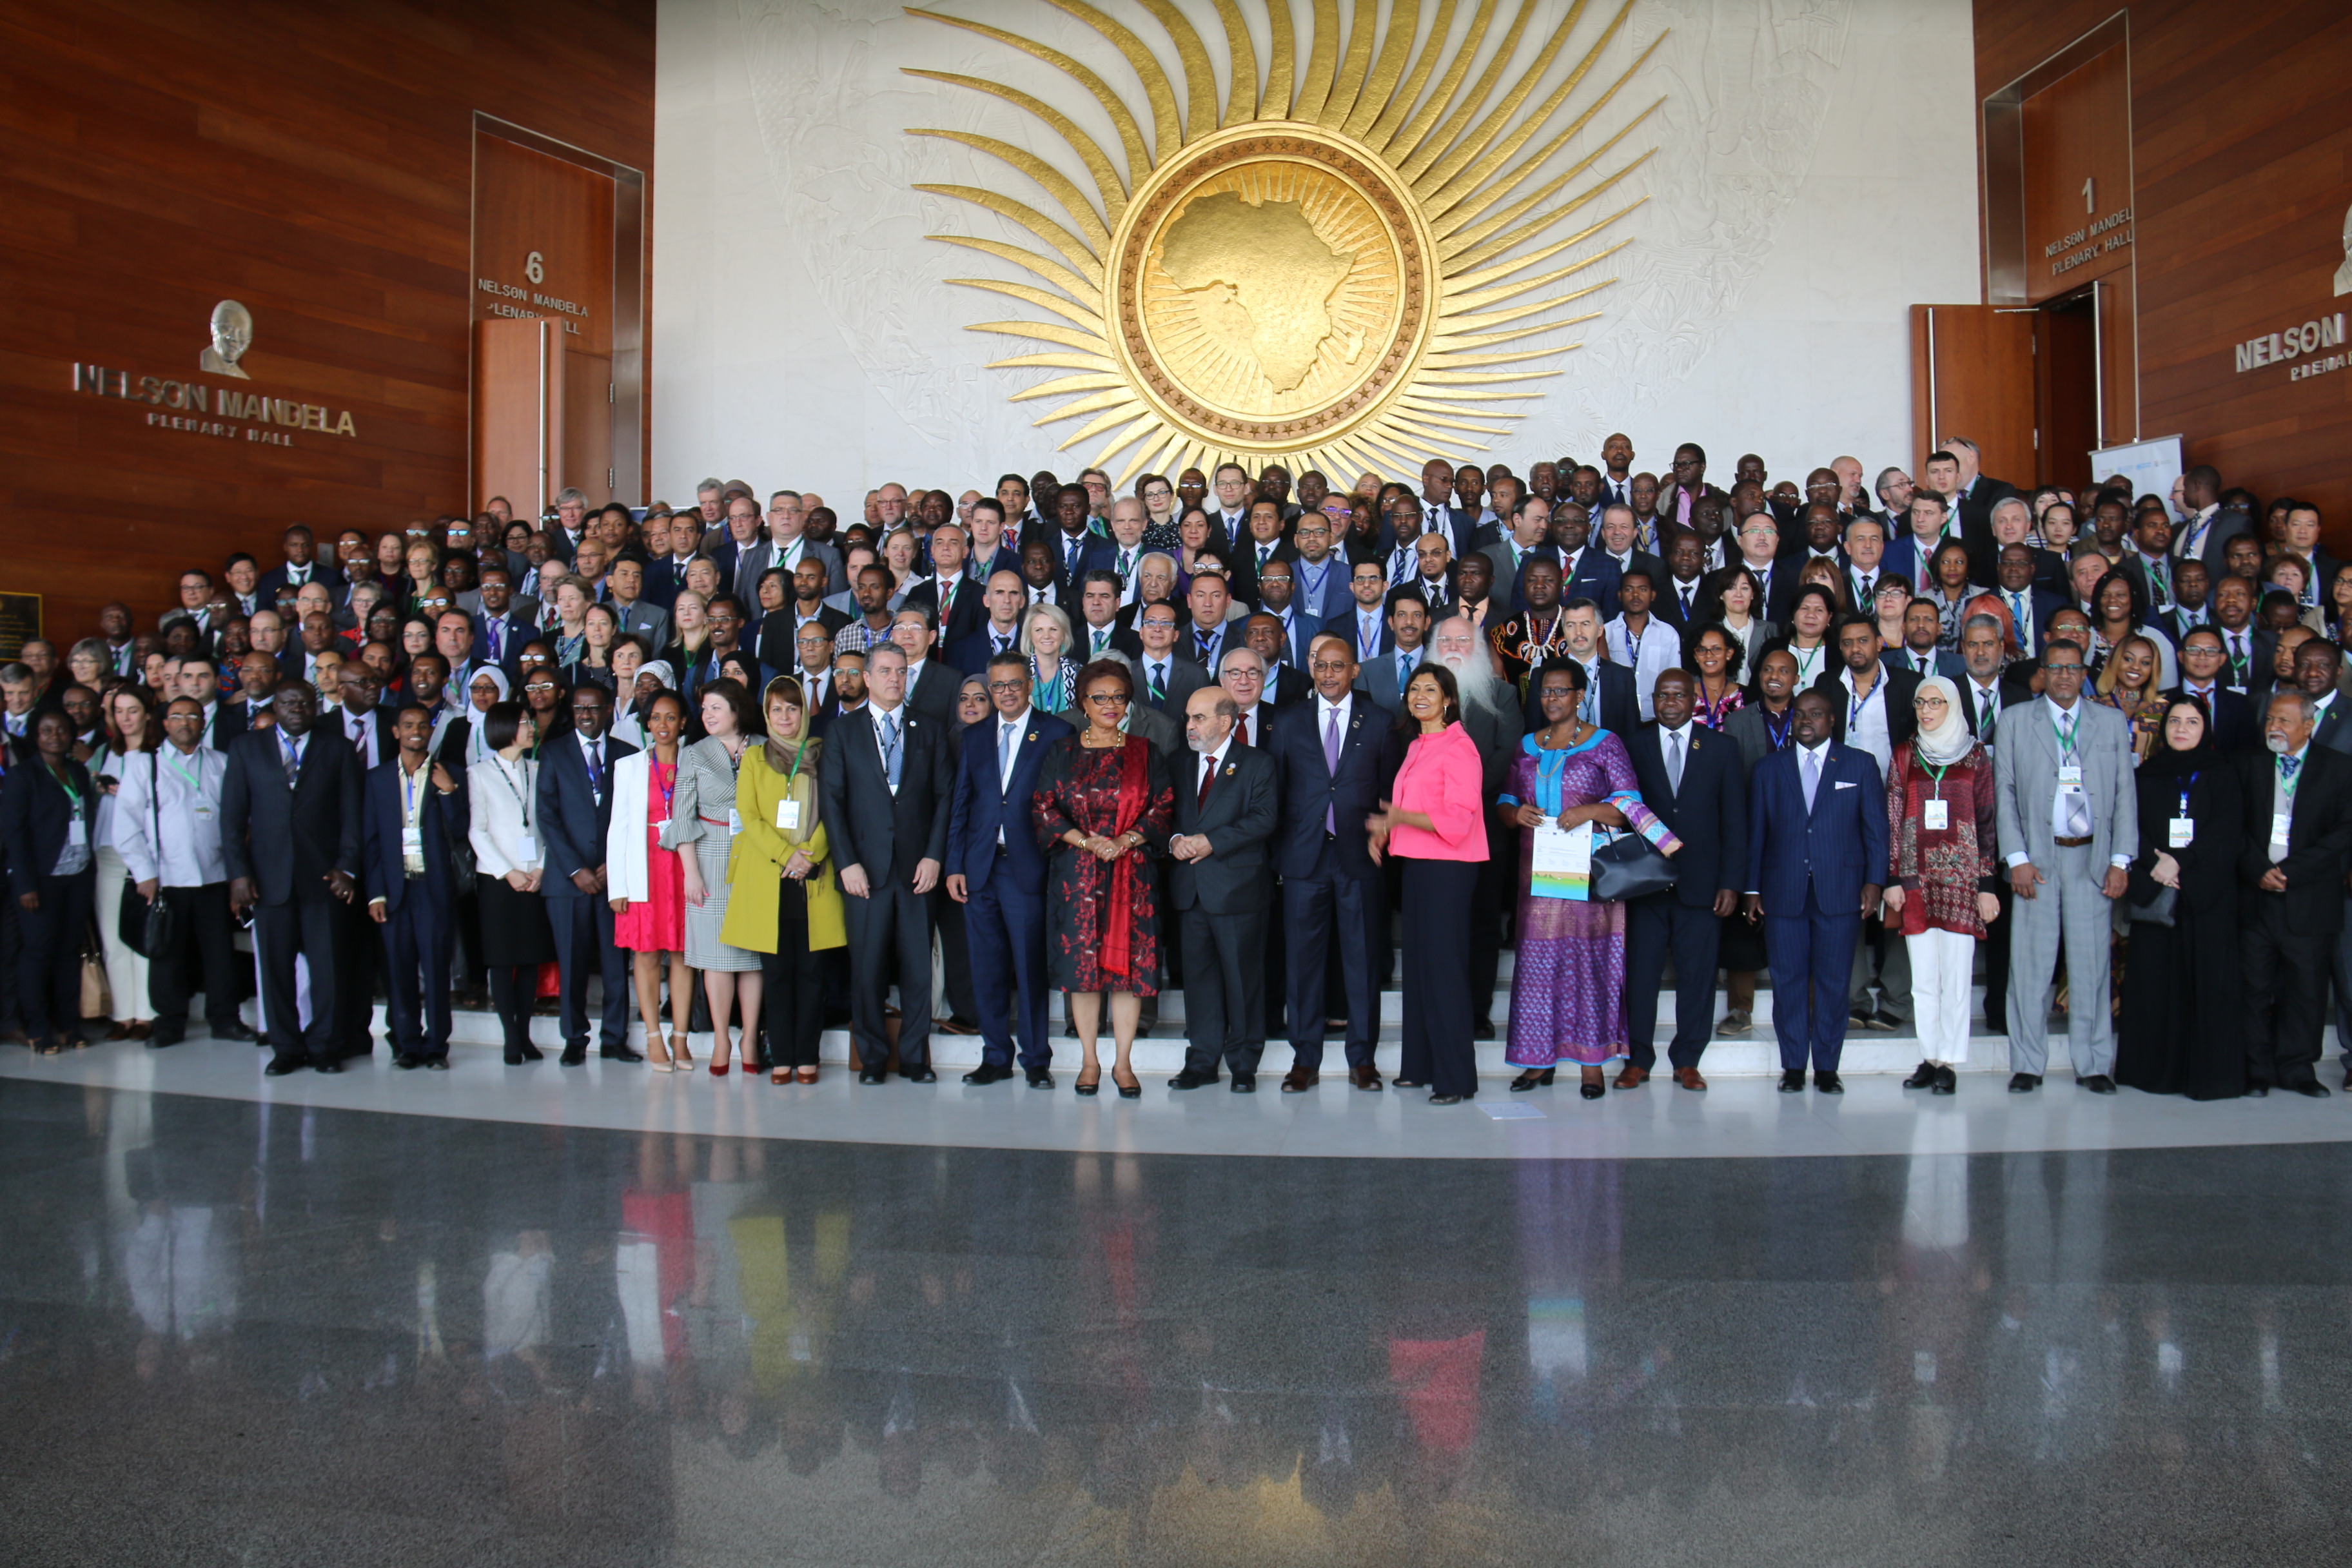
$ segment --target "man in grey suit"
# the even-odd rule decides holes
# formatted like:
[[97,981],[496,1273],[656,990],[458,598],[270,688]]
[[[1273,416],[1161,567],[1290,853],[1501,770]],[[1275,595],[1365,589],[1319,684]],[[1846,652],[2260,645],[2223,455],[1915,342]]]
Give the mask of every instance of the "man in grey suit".
[[2218,470],[2210,465],[2199,465],[2184,472],[2177,489],[2184,521],[2172,539],[2172,552],[2179,560],[2197,559],[2205,563],[2210,581],[2217,584],[2227,573],[2225,554],[2229,540],[2252,529],[2251,521],[2242,510],[2220,508],[2221,482]]
[[643,597],[646,563],[642,555],[635,551],[627,551],[617,556],[608,570],[607,585],[610,592],[610,606],[621,619],[620,631],[643,637],[649,648],[658,650],[667,646],[670,637],[670,616],[665,609]]
[[[839,593],[848,586],[843,557],[831,542],[805,538],[805,514],[803,499],[799,492],[780,489],[772,496],[768,514],[768,565],[781,566],[789,573],[796,571],[802,560],[813,557],[825,563],[829,593]],[[750,581],[755,588],[759,575],[755,571]],[[756,603],[756,598],[745,598],[746,603]]]
[[1423,600],[1411,584],[1391,589],[1388,599],[1388,623],[1392,641],[1391,648],[1362,663],[1357,688],[1391,716],[1402,712],[1402,690],[1411,675],[1428,658],[1427,638],[1431,615]]
[[2072,992],[2067,1038],[2078,1084],[2097,1093],[2113,1094],[2114,1038],[2108,1005],[2112,902],[2126,890],[2126,868],[2139,846],[2128,722],[2118,710],[2081,700],[2084,669],[2081,650],[2071,642],[2053,640],[2042,656],[2043,690],[2041,699],[2007,709],[1999,721],[1995,748],[1999,844],[2011,890],[2011,973],[2007,1003],[2013,1093],[2031,1092],[2041,1085],[2048,1056],[2047,1024],[2062,931]]
[[1184,713],[1186,700],[1195,691],[1213,683],[1203,667],[1185,655],[1179,639],[1177,608],[1172,603],[1161,602],[1144,605],[1138,613],[1134,627],[1141,646],[1141,657],[1132,660],[1139,686],[1136,697],[1155,710],[1173,717]]

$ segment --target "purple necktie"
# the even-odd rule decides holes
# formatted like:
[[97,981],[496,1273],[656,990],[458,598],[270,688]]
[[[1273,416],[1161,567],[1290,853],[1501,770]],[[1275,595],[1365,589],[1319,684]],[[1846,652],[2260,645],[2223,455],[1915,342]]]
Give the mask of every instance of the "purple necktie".
[[[1328,772],[1335,778],[1340,756],[1341,744],[1339,726],[1339,713],[1336,707],[1328,711],[1324,746]],[[1335,806],[1327,805],[1327,832],[1336,833]]]

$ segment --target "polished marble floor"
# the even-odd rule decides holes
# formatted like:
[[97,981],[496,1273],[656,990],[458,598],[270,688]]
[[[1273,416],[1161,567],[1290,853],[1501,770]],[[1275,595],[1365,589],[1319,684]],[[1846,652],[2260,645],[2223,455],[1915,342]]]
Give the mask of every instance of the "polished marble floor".
[[921,1145],[405,1113],[289,1097],[164,1092],[88,1076],[79,1082],[0,1079],[0,1552],[9,1568],[101,1564],[1508,1564],[2272,1563],[2338,1562],[2352,1519],[2352,1150],[2336,1142],[1976,1152],[1928,1139],[1908,1152],[1661,1159],[1297,1158]]

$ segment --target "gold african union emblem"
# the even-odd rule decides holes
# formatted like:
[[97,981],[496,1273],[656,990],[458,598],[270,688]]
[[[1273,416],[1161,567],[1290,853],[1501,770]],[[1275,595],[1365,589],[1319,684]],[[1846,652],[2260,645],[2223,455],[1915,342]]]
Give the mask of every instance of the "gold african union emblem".
[[[1596,127],[1658,45],[1654,38],[1611,79],[1578,95],[1632,15],[1626,0],[1570,56],[1588,5],[1580,0],[1519,59],[1538,0],[1475,0],[1460,39],[1451,37],[1461,0],[1436,0],[1423,41],[1422,0],[1392,0],[1383,30],[1376,0],[1359,0],[1343,38],[1338,0],[1314,0],[1311,34],[1296,37],[1288,5],[1255,0],[1270,42],[1263,81],[1243,0],[1217,0],[1232,84],[1221,104],[1208,45],[1171,0],[1137,0],[1173,46],[1171,68],[1129,26],[1084,0],[1043,0],[1097,31],[1140,79],[1145,103],[1132,106],[1077,58],[996,26],[919,8],[908,13],[980,35],[1060,70],[1034,94],[1006,81],[921,68],[908,73],[993,96],[1035,117],[1061,137],[1088,174],[1092,193],[1025,148],[971,132],[918,128],[1003,161],[1044,190],[1062,217],[992,189],[928,183],[916,188],[976,204],[1034,236],[1042,250],[970,236],[933,235],[1024,268],[1051,287],[980,277],[950,281],[1018,300],[1061,320],[992,320],[972,327],[1052,346],[992,363],[991,368],[1070,371],[1012,394],[1015,400],[1060,399],[1037,425],[1085,417],[1060,449],[1097,441],[1089,460],[1104,468],[1126,454],[1118,486],[1140,472],[1285,458],[1352,470],[1393,468],[1506,433],[1561,349],[1519,341],[1595,318],[1558,312],[1615,281],[1591,272],[1626,244],[1605,234],[1640,203],[1636,197],[1561,236],[1557,227],[1602,202],[1654,150],[1620,150],[1657,102]],[[1118,134],[1118,157],[1055,105],[1076,91],[1097,102]],[[1590,131],[1590,148],[1556,171],[1549,164]]]

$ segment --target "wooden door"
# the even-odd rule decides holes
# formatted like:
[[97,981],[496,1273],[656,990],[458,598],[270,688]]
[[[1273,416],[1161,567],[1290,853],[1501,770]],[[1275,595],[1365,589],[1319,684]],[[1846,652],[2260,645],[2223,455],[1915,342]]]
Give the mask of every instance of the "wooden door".
[[592,506],[600,506],[614,498],[613,418],[614,391],[611,355],[570,351],[563,357],[564,405],[561,466],[556,469],[557,488],[577,487],[588,497]]
[[[540,518],[562,483],[554,478],[565,469],[566,340],[559,323],[542,319],[488,319],[475,322],[472,413],[473,507],[478,512],[491,496],[505,496],[516,517]],[[611,449],[608,419],[604,450]],[[607,406],[600,397],[595,405],[600,414]]]
[[2034,310],[1962,305],[1914,305],[1912,309],[1914,464],[1921,465],[1946,437],[1973,439],[1982,454],[1983,473],[2016,485],[2029,486],[2039,469],[2036,454],[2035,314]]

